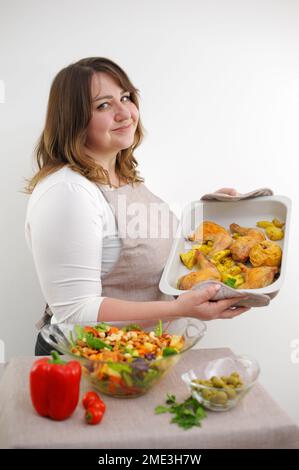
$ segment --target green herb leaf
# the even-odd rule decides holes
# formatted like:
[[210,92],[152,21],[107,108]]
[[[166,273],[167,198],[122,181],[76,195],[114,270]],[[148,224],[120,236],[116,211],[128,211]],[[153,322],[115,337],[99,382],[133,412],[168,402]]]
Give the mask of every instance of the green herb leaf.
[[201,419],[207,416],[206,415],[204,408],[203,410],[203,406],[202,408],[201,406],[197,408],[196,412],[196,416],[200,418]]
[[201,404],[195,399],[191,396],[181,403],[177,403],[175,395],[167,394],[166,404],[171,406],[157,406],[155,409],[156,414],[160,414],[168,412],[174,415],[170,422],[176,424],[184,429],[189,429],[194,426],[201,426],[201,420],[206,417],[205,411]]
[[122,376],[125,382],[128,387],[132,387],[133,385],[133,381],[131,375],[131,374],[126,371],[123,371],[122,374]]
[[228,285],[229,287],[233,288],[235,287],[236,279],[230,278],[228,278],[225,282],[224,280],[224,284]]
[[120,363],[109,361],[108,360],[108,364],[109,368],[117,372],[125,372],[129,374],[132,372],[132,369],[129,364],[124,363]]
[[154,331],[155,331],[155,335],[159,337],[160,336],[163,334],[163,329],[162,320],[160,319],[157,326],[156,327]]
[[79,325],[75,325],[74,328],[76,335],[78,340],[82,340],[84,336],[84,331],[83,327],[82,327]]
[[141,327],[139,325],[135,324],[132,324],[128,325],[122,328],[123,331],[126,332],[136,330],[141,331]]
[[163,357],[166,357],[177,354],[177,350],[173,348],[167,347],[163,349]]
[[160,414],[165,413],[169,411],[169,408],[165,406],[157,406],[155,409],[155,413],[158,414]]
[[93,349],[98,349],[98,350],[106,348],[106,349],[113,350],[113,348],[112,346],[107,344],[103,341],[100,339],[93,336],[93,335],[89,333],[87,334],[86,335],[86,342],[89,347]]
[[72,331],[70,331],[70,341],[71,347],[75,347],[76,345],[75,341],[73,337]]
[[167,398],[166,403],[170,405],[170,404],[174,404],[176,403],[176,399],[175,395],[167,394]]
[[106,331],[110,329],[110,325],[104,322],[102,322],[98,324],[95,327],[95,329],[105,332],[103,331]]

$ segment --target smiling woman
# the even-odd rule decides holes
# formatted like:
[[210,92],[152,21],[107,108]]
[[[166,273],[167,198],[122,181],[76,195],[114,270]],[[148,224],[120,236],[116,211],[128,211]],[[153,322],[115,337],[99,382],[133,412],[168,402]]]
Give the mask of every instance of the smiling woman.
[[[133,101],[130,92],[122,90],[116,80],[107,73],[97,73],[92,76],[91,86],[92,102],[92,115],[87,130],[87,136],[85,145],[86,153],[92,157],[94,161],[105,167],[105,163],[108,163],[108,171],[111,184],[116,184],[120,185],[121,174],[117,171],[115,163],[116,158],[115,155],[120,148],[129,148],[132,144],[139,120],[139,114],[137,106]],[[97,96],[100,94],[105,94],[105,96]]]
[[[193,316],[200,319],[231,318],[247,310],[243,308],[230,309],[239,298],[211,302],[218,287],[212,286],[203,291],[186,292],[176,299],[161,293],[158,286],[172,243],[177,226],[177,220],[167,204],[149,190],[137,172],[137,162],[132,151],[142,142],[143,130],[139,113],[138,91],[124,71],[110,59],[97,57],[83,59],[62,69],[54,79],[50,92],[45,126],[36,148],[37,172],[28,182],[27,193],[31,194],[26,214],[26,240],[32,253],[41,288],[47,305],[42,319],[37,326],[42,327],[45,323],[106,321],[121,320],[163,319],[170,316]],[[52,349],[43,343],[39,333],[35,353],[44,355]],[[135,215],[137,208],[140,213],[136,222]]]
[[[111,177],[118,175],[123,181],[134,182],[143,182],[136,169],[137,164],[132,151],[142,142],[143,134],[143,128],[139,115],[138,89],[134,87],[128,76],[117,64],[106,58],[87,58],[70,65],[59,72],[52,83],[48,104],[45,126],[36,148],[36,156],[39,170],[28,182],[26,190],[29,195],[40,180],[67,164],[72,169],[95,183],[109,184]],[[110,141],[113,131],[123,127],[132,124],[131,135],[125,137],[125,141],[110,145]],[[105,156],[108,151],[112,160],[109,171]]]

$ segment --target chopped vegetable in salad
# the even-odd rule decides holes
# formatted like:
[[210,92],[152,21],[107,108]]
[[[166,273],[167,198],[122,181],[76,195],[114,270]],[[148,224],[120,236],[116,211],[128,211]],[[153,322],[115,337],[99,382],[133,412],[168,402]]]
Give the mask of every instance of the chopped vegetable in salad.
[[94,326],[84,326],[76,325],[74,329],[76,339],[70,334],[71,352],[75,355],[92,361],[83,365],[83,373],[99,391],[109,395],[120,397],[138,396],[144,393],[163,376],[166,371],[178,359],[178,355],[183,349],[185,341],[183,336],[171,335],[164,331],[162,321],[159,321],[153,331],[143,331],[139,325],[133,324],[120,328],[104,323],[100,323]]
[[162,331],[162,321],[160,320],[154,330],[149,332],[143,331],[138,325],[134,324],[121,328],[116,327],[103,322],[93,326],[85,326],[75,325],[76,339],[71,338],[72,345],[71,352],[76,355],[92,360],[120,362],[131,362],[137,358],[141,358],[149,360],[154,360],[158,359],[179,353],[184,345],[184,339],[182,336],[172,335]]

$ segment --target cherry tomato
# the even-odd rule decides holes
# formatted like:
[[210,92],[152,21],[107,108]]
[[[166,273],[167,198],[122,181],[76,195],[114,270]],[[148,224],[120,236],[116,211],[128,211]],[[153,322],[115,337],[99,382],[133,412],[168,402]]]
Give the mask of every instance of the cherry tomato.
[[85,393],[82,399],[82,404],[85,409],[87,409],[89,405],[91,405],[96,401],[97,401],[101,400],[97,393],[92,391],[88,391],[90,392]]
[[103,416],[103,412],[99,407],[95,407],[92,405],[86,410],[85,415],[85,421],[89,424],[97,424],[101,421]]
[[100,409],[103,413],[105,412],[106,408],[106,406],[104,402],[100,399],[96,400],[91,402],[93,403],[89,403],[89,406],[88,405],[87,410],[89,407],[96,408]]

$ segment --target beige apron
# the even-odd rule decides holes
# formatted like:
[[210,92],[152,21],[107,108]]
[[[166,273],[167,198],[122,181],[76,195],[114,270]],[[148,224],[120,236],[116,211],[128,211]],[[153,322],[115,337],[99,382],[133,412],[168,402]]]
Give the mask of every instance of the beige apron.
[[[113,190],[106,186],[98,186],[111,208],[114,215],[121,244],[121,249],[119,257],[111,271],[102,277],[102,296],[125,300],[138,301],[173,300],[173,298],[160,292],[159,287],[159,282],[171,248],[178,224],[178,220],[166,203],[156,196],[142,183],[137,183],[133,185],[129,184]],[[47,304],[42,319],[35,325],[39,328],[50,322],[52,312]]]

